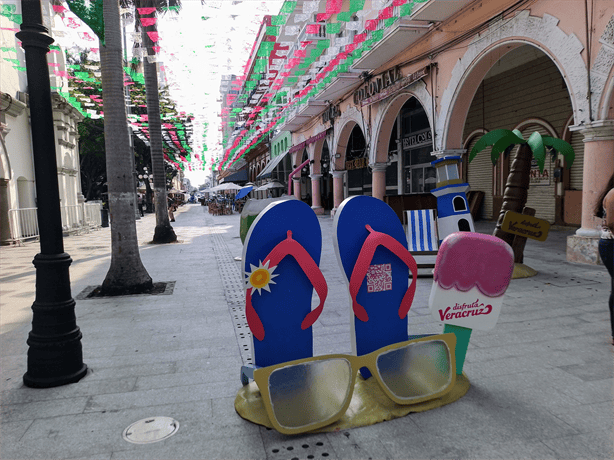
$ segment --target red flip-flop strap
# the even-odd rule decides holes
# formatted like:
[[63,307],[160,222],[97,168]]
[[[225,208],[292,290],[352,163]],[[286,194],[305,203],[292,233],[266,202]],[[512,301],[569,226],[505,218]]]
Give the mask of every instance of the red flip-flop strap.
[[374,241],[373,234],[369,234],[365,240],[354,266],[350,280],[349,289],[352,302],[352,307],[355,315],[360,321],[367,322],[369,318],[365,308],[357,302],[357,294],[368,271],[370,264],[378,244]]
[[251,298],[253,289],[251,288],[246,290],[246,319],[249,327],[254,337],[260,341],[264,340],[265,332],[264,327],[259,317],[252,304]]
[[409,251],[400,243],[395,239],[386,234],[378,232],[378,243],[387,248],[403,261],[412,272],[412,281],[403,298],[398,312],[401,319],[404,319],[408,313],[411,307],[416,289],[417,275],[417,263]]
[[284,257],[290,255],[296,260],[300,267],[306,275],[316,291],[320,300],[320,305],[305,316],[301,324],[303,330],[313,325],[323,310],[323,306],[328,292],[327,284],[318,266],[310,255],[297,240],[287,239],[278,244],[265,259],[264,263],[269,261],[269,267],[278,265]]
[[404,246],[395,239],[389,235],[384,233],[373,231],[365,240],[355,264],[350,281],[350,293],[352,300],[352,306],[356,317],[360,320],[364,322],[368,321],[368,315],[364,307],[357,302],[357,294],[368,271],[370,263],[377,248],[377,246],[381,245],[387,248],[403,261],[412,272],[412,283],[406,291],[399,308],[399,318],[404,319],[408,313],[411,307],[415,293],[417,276],[417,265],[414,258]]

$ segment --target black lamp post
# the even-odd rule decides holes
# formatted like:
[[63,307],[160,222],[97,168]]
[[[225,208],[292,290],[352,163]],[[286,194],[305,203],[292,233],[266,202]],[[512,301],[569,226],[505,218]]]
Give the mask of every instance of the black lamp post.
[[82,334],[76,323],[75,302],[71,295],[69,269],[72,259],[64,252],[58,183],[53,118],[49,73],[46,57],[53,39],[49,36],[48,31],[42,24],[42,14],[40,0],[22,0],[22,30],[15,35],[21,40],[25,55],[31,119],[34,167],[37,196],[37,213],[39,228],[41,252],[35,256],[33,263],[36,269],[36,298],[32,306],[33,313],[32,328],[27,341],[29,346],[28,353],[27,371],[23,377],[24,384],[30,387],[47,388],[77,382],[87,373],[87,366],[83,363],[81,342]]

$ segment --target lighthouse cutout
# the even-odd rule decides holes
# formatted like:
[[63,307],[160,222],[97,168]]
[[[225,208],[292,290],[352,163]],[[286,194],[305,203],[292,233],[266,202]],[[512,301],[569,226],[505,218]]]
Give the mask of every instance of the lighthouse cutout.
[[431,193],[437,197],[437,219],[439,238],[439,244],[449,235],[455,232],[463,231],[468,232],[475,232],[474,225],[469,208],[466,194],[470,187],[468,183],[463,183],[459,176],[459,168],[461,160],[461,156],[448,156],[436,160],[431,163],[436,169],[437,177],[436,188],[431,190]]

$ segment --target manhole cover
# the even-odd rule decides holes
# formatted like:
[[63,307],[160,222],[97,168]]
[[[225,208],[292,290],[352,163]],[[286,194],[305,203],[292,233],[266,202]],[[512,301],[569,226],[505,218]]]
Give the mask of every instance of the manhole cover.
[[122,436],[127,441],[136,444],[144,444],[157,442],[165,439],[175,434],[179,427],[179,422],[170,417],[158,416],[140,420],[132,424],[125,429]]

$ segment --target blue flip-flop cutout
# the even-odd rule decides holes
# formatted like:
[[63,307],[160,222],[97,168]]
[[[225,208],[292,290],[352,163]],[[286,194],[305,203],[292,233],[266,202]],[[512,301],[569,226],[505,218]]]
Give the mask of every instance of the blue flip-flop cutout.
[[[303,330],[300,325],[311,310],[311,304],[314,289],[307,276],[292,256],[286,256],[279,263],[273,274],[278,276],[273,278],[274,284],[269,285],[270,293],[263,289],[252,293],[251,302],[264,327],[265,333],[263,340],[252,338],[253,343],[254,363],[257,367],[264,367],[284,362],[313,356],[313,338],[311,326]],[[322,235],[317,216],[307,204],[298,200],[289,200],[272,203],[259,214],[252,224],[246,237],[243,253],[243,275],[252,273],[252,265],[258,267],[265,259],[274,247],[287,238],[288,229],[292,232],[292,238],[301,244],[317,265],[319,265],[322,245]]]
[[[399,316],[399,307],[408,288],[409,272],[407,265],[385,247],[378,246],[369,265],[390,264],[392,279],[391,290],[368,293],[366,276],[357,294],[357,302],[367,310],[369,319],[365,322],[361,321],[352,313],[352,321],[354,329],[354,350],[357,355],[363,355],[388,345],[408,340],[408,321],[406,315],[402,320]],[[333,240],[338,261],[344,272],[348,283],[362,247],[369,233],[365,226],[369,225],[376,231],[388,234],[407,249],[407,241],[403,227],[394,211],[384,201],[368,196],[353,196],[343,202],[335,215]]]

